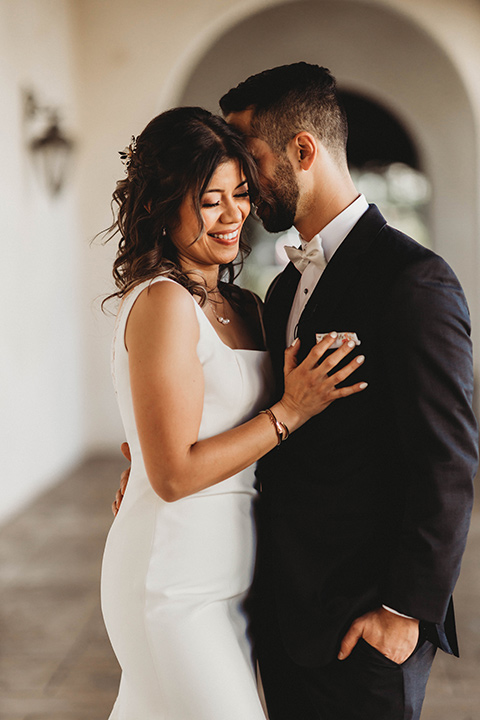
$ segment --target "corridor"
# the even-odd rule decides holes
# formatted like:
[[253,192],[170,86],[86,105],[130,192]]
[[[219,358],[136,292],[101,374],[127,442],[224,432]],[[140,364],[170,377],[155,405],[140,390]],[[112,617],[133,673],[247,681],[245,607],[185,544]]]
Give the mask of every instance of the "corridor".
[[[0,530],[0,720],[106,720],[113,704],[118,684],[119,671],[104,631],[99,606],[99,573],[104,541],[112,518],[110,507],[124,464],[121,457],[100,457],[89,459]],[[462,573],[456,594],[456,602],[462,658],[458,660],[439,654],[436,659],[421,720],[480,720],[480,508],[477,503]]]

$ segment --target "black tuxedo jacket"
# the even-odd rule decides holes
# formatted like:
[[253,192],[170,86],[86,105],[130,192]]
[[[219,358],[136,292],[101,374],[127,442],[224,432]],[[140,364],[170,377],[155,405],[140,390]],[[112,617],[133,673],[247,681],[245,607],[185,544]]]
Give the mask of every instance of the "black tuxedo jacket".
[[[315,332],[355,331],[362,343],[351,353],[365,354],[366,361],[345,384],[365,380],[370,386],[359,394],[338,401],[312,419],[259,462],[257,475],[261,489],[258,586],[256,595],[261,612],[271,612],[273,602],[287,651],[299,665],[321,665],[335,658],[343,635],[354,618],[383,604],[421,620],[429,629],[431,639],[446,651],[457,653],[451,596],[459,571],[471,512],[473,480],[477,466],[478,431],[472,409],[473,380],[469,314],[463,291],[454,273],[441,258],[388,225],[375,206],[370,206],[329,262],[299,321],[300,359],[304,358],[315,342]],[[276,396],[282,395],[286,324],[300,275],[291,263],[273,284],[266,301],[264,321],[276,379]]]

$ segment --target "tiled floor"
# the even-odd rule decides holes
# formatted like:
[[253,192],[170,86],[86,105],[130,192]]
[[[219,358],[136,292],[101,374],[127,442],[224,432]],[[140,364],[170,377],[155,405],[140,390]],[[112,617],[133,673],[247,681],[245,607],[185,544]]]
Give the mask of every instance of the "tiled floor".
[[106,720],[112,706],[118,684],[119,671],[104,631],[99,608],[99,574],[104,541],[111,519],[110,505],[123,463],[121,459],[105,458],[87,462],[0,531],[0,720]]
[[[0,720],[106,720],[116,695],[119,672],[104,631],[99,608],[99,573],[104,540],[111,521],[110,506],[123,464],[121,458],[92,458],[0,530]],[[440,654],[437,658],[429,685],[422,720],[480,720],[480,569],[478,560],[480,551],[480,507],[475,514],[462,576],[456,593],[459,629],[462,643],[462,657],[459,661]]]

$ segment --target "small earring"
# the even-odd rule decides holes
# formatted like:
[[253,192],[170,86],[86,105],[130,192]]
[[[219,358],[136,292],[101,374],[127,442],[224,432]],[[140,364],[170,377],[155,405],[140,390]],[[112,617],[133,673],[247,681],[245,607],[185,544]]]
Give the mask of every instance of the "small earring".
[[166,227],[163,227],[162,230],[162,236],[166,236],[167,235],[167,231]]

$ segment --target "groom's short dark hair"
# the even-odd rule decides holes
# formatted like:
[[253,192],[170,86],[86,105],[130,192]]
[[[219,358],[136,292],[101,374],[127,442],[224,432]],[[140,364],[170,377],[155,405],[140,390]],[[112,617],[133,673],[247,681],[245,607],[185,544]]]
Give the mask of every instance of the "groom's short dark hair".
[[345,112],[338,98],[335,79],[327,68],[302,62],[276,67],[252,76],[224,95],[220,101],[220,106],[225,116],[233,112],[240,112],[253,107],[252,130],[256,136],[266,141],[274,151],[284,152],[288,143],[298,132],[305,131],[311,132],[315,136],[340,159],[345,159],[348,130]]

